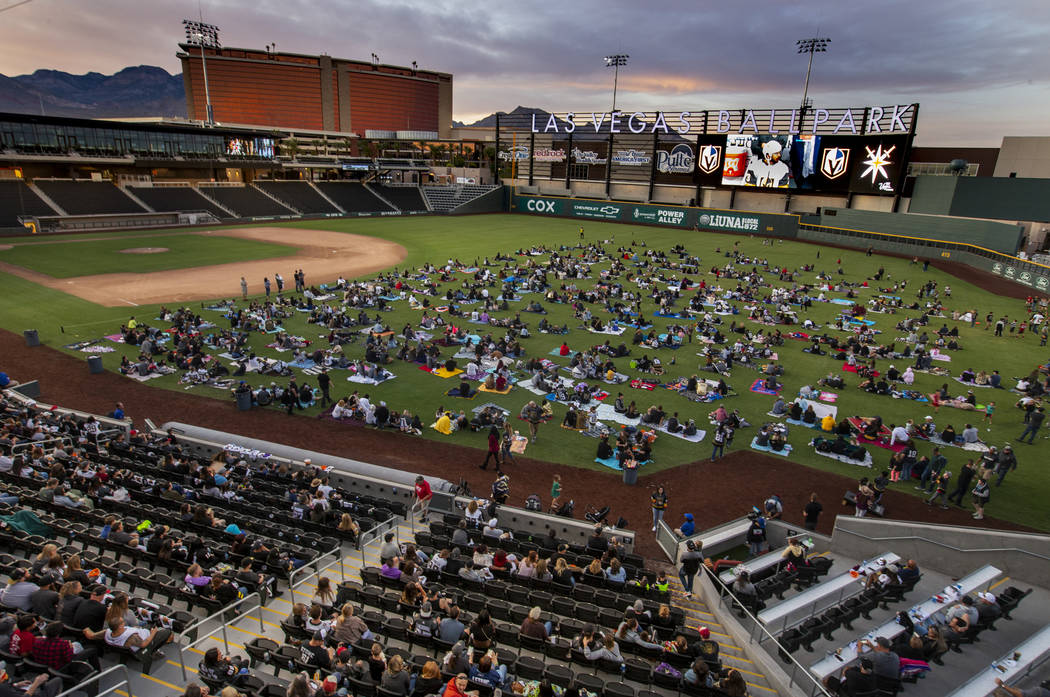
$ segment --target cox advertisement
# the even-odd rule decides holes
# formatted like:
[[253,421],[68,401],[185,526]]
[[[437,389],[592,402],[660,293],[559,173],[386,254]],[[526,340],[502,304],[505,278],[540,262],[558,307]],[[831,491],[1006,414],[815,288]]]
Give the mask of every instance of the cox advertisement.
[[767,235],[792,238],[796,236],[798,219],[796,215],[726,211],[612,201],[581,199],[570,199],[523,195],[514,197],[514,207],[519,212],[535,214],[639,224],[658,225],[684,229]]

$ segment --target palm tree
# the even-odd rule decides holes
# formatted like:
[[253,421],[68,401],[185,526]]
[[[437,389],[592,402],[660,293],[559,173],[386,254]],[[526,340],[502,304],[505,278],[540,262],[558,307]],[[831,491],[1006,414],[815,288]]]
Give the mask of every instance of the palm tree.
[[322,154],[327,154],[326,141],[322,139],[316,139],[311,143],[315,149],[315,154],[319,155]]
[[349,136],[342,138],[342,140],[346,154],[349,155],[351,154],[351,148],[353,140]]
[[288,138],[281,142],[280,147],[283,152],[288,156],[291,161],[295,161],[300,150],[300,143],[294,138]]

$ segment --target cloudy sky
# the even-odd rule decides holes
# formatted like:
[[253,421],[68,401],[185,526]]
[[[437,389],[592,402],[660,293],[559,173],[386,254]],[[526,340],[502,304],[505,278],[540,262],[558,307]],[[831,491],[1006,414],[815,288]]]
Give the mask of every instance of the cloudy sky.
[[[796,54],[795,40],[813,36],[831,36],[830,51],[815,58],[809,94],[815,105],[829,107],[920,102],[919,144],[997,146],[1003,135],[1050,135],[1050,55],[1044,39],[1050,24],[1050,3],[1045,0],[883,0],[879,2],[832,0],[647,0],[572,0],[565,2],[454,0],[201,0],[204,20],[221,26],[224,45],[260,48],[275,41],[279,50],[367,60],[373,51],[386,63],[405,65],[416,59],[421,67],[454,73],[454,118],[468,122],[492,112],[522,105],[555,110],[607,110],[611,104],[612,70],[603,66],[604,54],[629,53],[629,65],[621,70],[617,106],[622,109],[702,110],[706,108],[793,107],[800,102],[807,58]],[[158,65],[174,73],[181,69],[174,56],[183,18],[198,15],[195,0],[0,0],[0,8],[19,5],[0,15],[0,73],[11,76],[43,68],[110,73],[129,65]]]

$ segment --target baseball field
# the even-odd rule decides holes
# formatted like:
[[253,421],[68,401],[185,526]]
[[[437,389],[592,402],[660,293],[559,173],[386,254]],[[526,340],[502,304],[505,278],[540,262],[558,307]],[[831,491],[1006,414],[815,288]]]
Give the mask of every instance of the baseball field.
[[[0,326],[14,332],[35,328],[45,343],[82,359],[101,346],[105,368],[116,371],[122,356],[135,357],[135,349],[110,340],[133,315],[139,323],[168,326],[157,319],[161,307],[190,306],[221,329],[230,327],[221,312],[204,309],[219,300],[235,299],[241,307],[240,277],[246,277],[252,297],[261,296],[263,277],[281,273],[290,289],[294,270],[304,269],[309,286],[333,281],[338,277],[365,279],[384,269],[417,270],[427,261],[441,267],[451,258],[473,267],[500,253],[514,257],[519,250],[542,245],[550,249],[579,244],[579,223],[514,214],[469,217],[419,217],[396,219],[299,221],[266,226],[38,239],[10,238],[0,250]],[[942,325],[958,329],[960,350],[949,352],[948,377],[918,373],[912,389],[926,396],[946,383],[954,396],[968,389],[954,380],[964,369],[1000,371],[1005,388],[1047,361],[1037,332],[1007,332],[996,338],[983,321],[986,314],[1026,320],[1025,301],[986,291],[959,276],[899,259],[795,242],[587,222],[584,238],[611,251],[624,247],[668,250],[677,243],[701,259],[701,279],[717,283],[710,269],[732,262],[725,255],[731,248],[757,260],[794,270],[813,264],[796,282],[815,284],[817,272],[828,272],[834,280],[869,284],[857,290],[857,303],[865,302],[904,279],[908,285],[889,292],[912,304],[922,283],[935,280],[948,317],[931,317],[926,330],[933,336]],[[832,372],[846,379],[834,403],[839,417],[880,415],[887,424],[933,416],[940,428],[950,423],[959,431],[972,422],[988,445],[1013,444],[1020,465],[993,492],[987,515],[1038,529],[1050,529],[1050,479],[1042,469],[1049,449],[1041,433],[1034,446],[1014,442],[1023,429],[1018,393],[987,388],[978,390],[979,403],[995,402],[991,423],[985,423],[984,411],[964,411],[943,406],[936,414],[931,403],[870,394],[858,389],[859,377],[842,370],[842,361],[802,352],[809,342],[788,340],[777,351],[784,370],[782,395],[790,402],[801,388]],[[759,373],[737,365],[726,380],[737,394],[717,403],[696,403],[661,385],[650,391],[608,385],[610,404],[619,390],[643,410],[654,403],[708,430],[708,437],[698,445],[672,436],[659,436],[646,475],[706,459],[711,451],[707,414],[719,405],[738,410],[754,426],[766,422],[775,397],[749,391]],[[516,414],[528,399],[541,399],[518,387],[506,395],[483,394],[473,401],[445,396],[456,383],[416,369],[418,365],[395,360],[386,367],[398,377],[376,386],[346,382],[346,371],[332,371],[334,398],[358,388],[398,411],[408,408],[429,425],[438,407],[460,411],[491,400]],[[567,407],[554,403],[554,417],[527,451],[529,458],[609,473],[594,460],[597,441],[558,426]],[[569,306],[544,302],[550,323],[571,328],[566,336],[536,333],[537,315],[522,314],[533,335],[522,343],[528,355],[568,363],[549,353],[564,341],[575,351],[610,340],[630,342],[630,330],[621,338],[588,333]],[[870,446],[874,470],[819,456],[809,444],[816,431],[791,426],[789,462],[797,464],[797,477],[819,479],[825,471],[852,477],[873,476],[888,466],[891,451]],[[702,345],[693,343],[677,349],[632,347],[631,356],[614,359],[619,372],[638,377],[630,362],[644,354],[660,358],[667,372],[658,378],[665,384],[697,373]],[[869,314],[880,343],[897,342],[897,351],[905,350],[897,323],[921,312],[904,308],[893,314]],[[180,384],[178,373],[148,380],[150,388],[197,394],[233,404],[229,392],[211,387]],[[283,322],[284,330],[326,349],[325,329],[306,322],[307,313],[295,313]],[[407,324],[418,328],[420,313],[401,299],[380,320],[397,333]],[[457,432],[449,437],[425,428],[423,438],[477,448],[479,463],[485,447],[485,433]],[[818,302],[798,315],[827,327],[846,306],[835,302]],[[660,333],[670,323],[687,324],[689,320],[654,317],[655,303],[644,299],[642,316]],[[249,344],[260,357],[291,359],[266,347],[273,337],[256,331]],[[946,447],[950,470],[957,472],[976,452]],[[731,449],[747,451],[755,426],[738,432]],[[574,281],[578,288],[592,287],[609,261],[593,265],[590,278]],[[978,312],[978,324],[951,320],[951,311]],[[741,314],[724,318],[757,330],[739,301]],[[538,295],[526,295],[498,317],[511,316]],[[463,325],[476,334],[503,335],[499,328]],[[910,360],[878,360],[881,372],[894,363],[902,371]],[[346,348],[350,358],[363,356],[362,341]],[[758,481],[751,495],[757,502],[769,493]],[[248,375],[254,386],[283,379]],[[899,493],[918,496],[911,485],[894,484]],[[406,451],[418,448],[414,437],[402,436]],[[762,330],[798,331],[801,327],[781,325]],[[306,418],[319,416],[320,406],[299,413]],[[771,286],[792,286],[765,273]],[[870,280],[881,266],[885,270],[881,281]],[[918,452],[928,455],[932,447],[923,441]],[[844,293],[828,292],[827,299],[844,299]],[[451,357],[456,348],[444,348],[442,358]],[[460,283],[438,284],[441,292]],[[332,422],[331,429],[354,428]],[[317,384],[309,374],[298,378]]]

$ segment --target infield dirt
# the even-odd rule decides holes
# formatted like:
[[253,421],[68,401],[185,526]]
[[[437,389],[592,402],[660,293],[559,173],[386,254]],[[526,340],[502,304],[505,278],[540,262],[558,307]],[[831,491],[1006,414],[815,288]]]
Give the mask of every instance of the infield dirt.
[[[293,270],[302,269],[309,285],[335,280],[340,275],[350,278],[378,271],[399,263],[408,253],[401,245],[374,237],[311,229],[284,227],[253,227],[190,233],[205,236],[222,236],[297,246],[299,252],[290,256],[144,273],[133,272],[84,276],[60,279],[10,264],[0,264],[0,270],[100,305],[109,307],[163,303],[179,303],[240,295],[240,277],[248,279],[250,294],[262,292],[262,279],[269,276],[276,293],[276,284],[271,280],[275,272],[287,278],[286,287],[290,286]],[[132,257],[128,266],[134,268]]]

